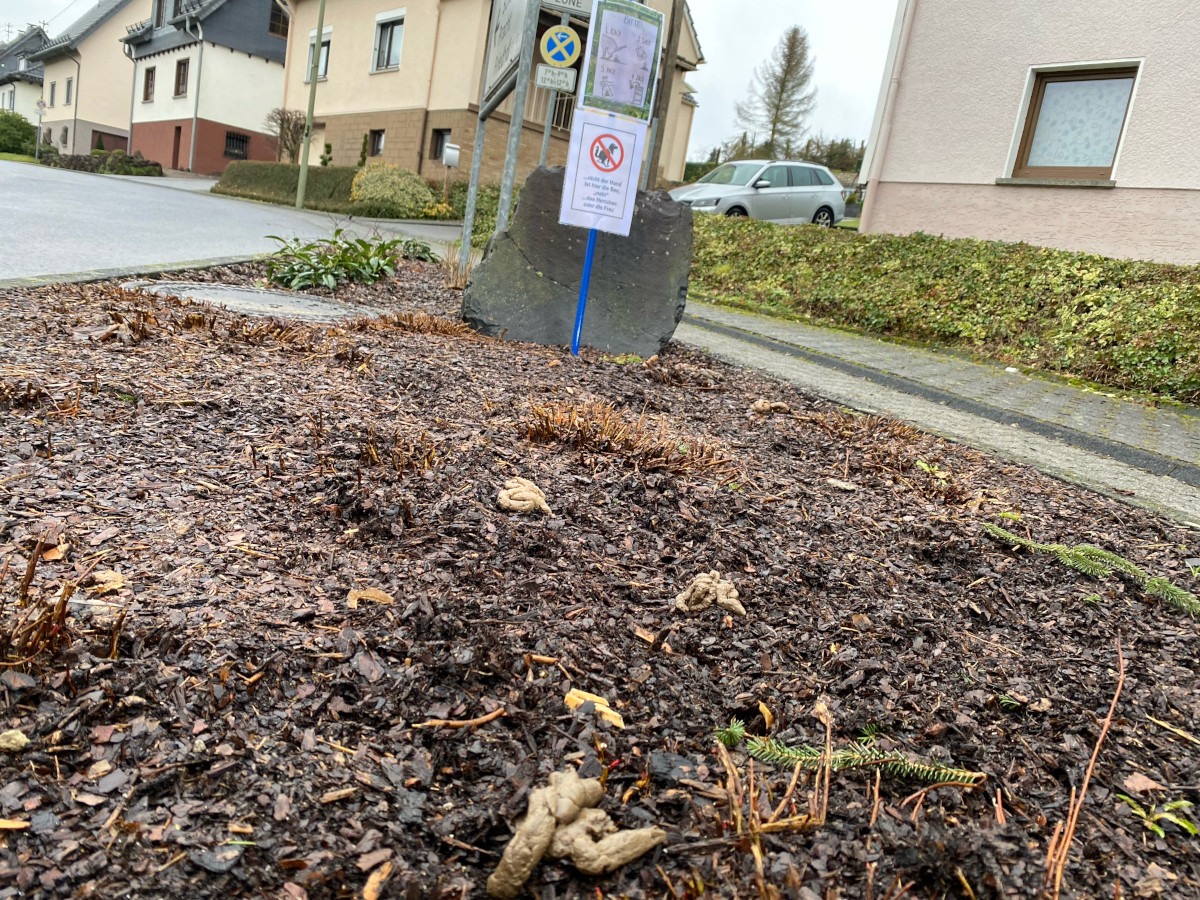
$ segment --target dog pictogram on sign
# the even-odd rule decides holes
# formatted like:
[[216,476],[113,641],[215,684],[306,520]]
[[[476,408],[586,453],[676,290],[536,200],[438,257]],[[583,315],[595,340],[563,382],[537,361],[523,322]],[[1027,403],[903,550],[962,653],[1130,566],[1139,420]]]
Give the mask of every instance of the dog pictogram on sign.
[[602,172],[611,173],[619,169],[624,158],[625,153],[623,145],[619,139],[611,134],[602,134],[595,139],[591,146],[590,154],[593,165]]

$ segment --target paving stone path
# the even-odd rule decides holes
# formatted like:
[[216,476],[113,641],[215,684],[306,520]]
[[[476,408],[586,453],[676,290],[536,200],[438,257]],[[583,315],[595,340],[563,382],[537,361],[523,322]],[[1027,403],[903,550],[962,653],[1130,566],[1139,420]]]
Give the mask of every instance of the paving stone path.
[[1190,522],[1200,522],[1200,411],[1149,405],[963,357],[742,312],[689,300],[685,320],[675,338],[733,362],[762,368],[853,408],[895,415],[922,428],[1034,466],[1048,472]]
[[381,315],[383,311],[372,307],[348,304],[312,295],[284,291],[249,288],[210,283],[165,281],[137,281],[125,283],[123,287],[141,290],[163,296],[173,296],[222,306],[230,310],[252,316],[286,318],[322,323],[331,323],[342,319]]

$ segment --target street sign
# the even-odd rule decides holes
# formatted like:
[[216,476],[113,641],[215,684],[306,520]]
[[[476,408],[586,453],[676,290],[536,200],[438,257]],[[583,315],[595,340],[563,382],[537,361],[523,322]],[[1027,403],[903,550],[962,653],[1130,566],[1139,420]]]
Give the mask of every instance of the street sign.
[[604,231],[626,236],[630,231],[647,129],[644,124],[621,119],[614,115],[577,109],[573,125],[559,223]]
[[614,113],[648,123],[652,115],[656,82],[661,52],[664,15],[650,7],[628,0],[595,0],[584,66],[584,79],[579,106]]
[[575,16],[585,20],[590,17],[592,4],[590,0],[541,0],[542,6]]
[[47,109],[47,105],[44,99],[39,99],[36,104],[36,108],[39,116],[43,116]]
[[582,49],[582,41],[574,29],[566,25],[555,25],[547,29],[543,36],[540,46],[542,58],[548,65],[561,68],[571,66],[578,58]]
[[577,81],[577,71],[572,68],[558,68],[540,63],[536,68],[535,82],[536,86],[545,89],[557,91],[566,94],[573,94],[575,90]]
[[493,0],[488,42],[488,52],[483,103],[488,102],[517,67],[520,57],[521,41],[525,28],[525,17],[529,7],[527,0]]

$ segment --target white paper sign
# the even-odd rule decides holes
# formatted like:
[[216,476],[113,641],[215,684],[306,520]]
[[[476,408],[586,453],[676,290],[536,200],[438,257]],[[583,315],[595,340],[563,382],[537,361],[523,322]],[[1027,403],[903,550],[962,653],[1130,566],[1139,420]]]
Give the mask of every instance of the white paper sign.
[[609,114],[576,109],[574,117],[560,213],[560,224],[589,228],[627,236],[630,231],[647,131],[646,125]]
[[484,97],[485,103],[489,100],[518,65],[526,14],[529,7],[528,0],[493,0],[488,42],[488,53]]
[[577,76],[576,70],[572,68],[561,68],[539,63],[536,70],[535,83],[537,87],[556,91],[567,94],[571,94],[575,91]]
[[626,0],[595,0],[583,69],[584,78],[579,106],[610,112],[648,122],[651,118],[658,73],[664,15],[649,7]]

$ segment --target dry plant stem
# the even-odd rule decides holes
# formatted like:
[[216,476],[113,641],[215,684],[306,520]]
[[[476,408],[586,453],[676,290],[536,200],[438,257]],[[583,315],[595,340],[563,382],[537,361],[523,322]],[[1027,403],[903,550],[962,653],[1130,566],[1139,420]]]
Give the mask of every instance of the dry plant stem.
[[768,820],[767,824],[772,824],[778,820],[792,798],[802,770],[802,765],[798,763],[795,768],[787,789],[782,799]]
[[18,594],[20,606],[25,606],[28,600],[28,590],[34,578],[37,565],[41,555],[41,546],[49,532],[44,531],[36,543],[28,562],[26,572],[21,582]]
[[414,728],[430,728],[434,727],[459,728],[475,727],[492,721],[506,714],[504,708],[500,707],[485,715],[473,719],[463,720],[432,719],[412,726]]
[[1061,840],[1058,844],[1053,845],[1051,860],[1054,866],[1047,871],[1047,880],[1053,878],[1052,897],[1056,900],[1060,896],[1063,874],[1077,825],[1078,819],[1101,748],[1109,730],[1125,682],[1125,665],[1119,639],[1116,644],[1118,666],[1118,674],[1117,683],[1107,716],[1103,722],[1101,729],[1077,796],[1071,806]]
[[996,812],[997,824],[1002,826],[1006,824],[1006,818],[1003,807],[1002,792],[1001,788],[997,788],[996,793]]

